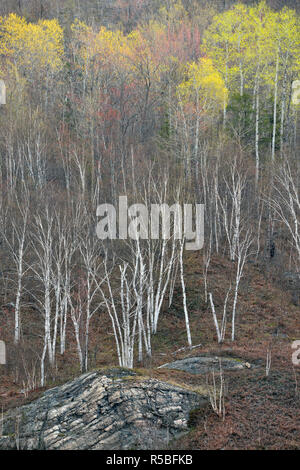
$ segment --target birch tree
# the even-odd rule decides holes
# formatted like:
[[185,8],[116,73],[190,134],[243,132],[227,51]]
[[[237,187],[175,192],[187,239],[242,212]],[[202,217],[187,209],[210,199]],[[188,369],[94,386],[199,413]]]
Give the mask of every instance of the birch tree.
[[223,309],[223,313],[221,323],[220,325],[216,312],[212,293],[209,293],[209,299],[213,318],[214,324],[216,331],[217,335],[218,343],[222,343],[224,341],[226,332],[227,320],[227,307],[229,295],[231,290],[231,286],[230,286],[226,294]]
[[273,196],[268,201],[271,208],[287,229],[290,239],[290,243],[292,246],[296,255],[294,259],[298,270],[300,267],[300,203],[299,176],[297,166],[285,161],[279,168],[274,177],[274,181]]
[[15,319],[14,324],[14,340],[15,344],[18,344],[20,340],[21,324],[21,299],[24,288],[23,284],[24,280],[24,277],[30,268],[26,256],[29,246],[28,232],[29,228],[29,199],[25,196],[23,206],[17,198],[16,202],[18,209],[18,216],[11,214],[12,218],[11,225],[11,232],[9,236],[6,229],[2,231],[2,235],[9,250],[16,269],[16,283],[14,309],[14,313]]
[[111,320],[116,346],[119,365],[123,367],[133,368],[134,360],[134,349],[136,332],[138,317],[138,311],[136,307],[136,302],[133,294],[132,281],[128,275],[130,268],[126,262],[122,263],[119,267],[120,276],[119,281],[120,283],[115,290],[112,285],[111,277],[108,272],[108,262],[106,257],[105,262],[106,277],[103,288],[100,288],[107,311]]
[[84,282],[84,289],[81,293],[81,296],[84,296],[85,311],[84,314],[85,318],[84,335],[85,338],[84,343],[84,370],[88,371],[88,361],[89,341],[90,325],[93,315],[100,311],[100,307],[103,305],[103,301],[99,299],[100,289],[105,279],[103,263],[102,259],[99,256],[99,245],[97,245],[97,240],[94,234],[91,238],[88,233],[87,236],[83,237],[79,246],[79,249],[82,260],[84,274],[83,277],[82,282]]
[[245,265],[247,259],[249,255],[249,250],[253,242],[252,232],[248,229],[244,236],[239,236],[239,241],[237,247],[236,266],[235,277],[235,281],[233,297],[232,318],[231,341],[235,341],[236,321],[237,305],[240,282],[242,278]]
[[239,237],[241,229],[242,215],[241,211],[246,181],[246,177],[239,168],[238,159],[234,156],[234,161],[229,166],[229,170],[228,175],[224,174],[223,178],[225,185],[225,189],[223,195],[221,192],[219,187],[218,192],[218,201],[221,208],[223,229],[225,232],[228,244],[230,260],[234,262],[237,256],[237,251],[239,243]]
[[192,347],[192,341],[190,327],[189,317],[187,305],[186,287],[185,283],[184,274],[183,253],[184,248],[185,244],[185,240],[183,239],[179,241],[179,258],[180,274],[180,278],[182,290],[183,306],[184,314],[185,318],[185,322],[187,337],[188,344],[191,349]]
[[[32,265],[31,269],[33,273],[40,285],[40,295],[35,295],[36,302],[39,306],[40,311],[44,320],[44,326],[43,349],[41,357],[41,386],[45,385],[45,359],[48,350],[49,363],[53,367],[55,362],[56,342],[56,336],[52,334],[52,292],[53,286],[51,278],[53,259],[54,217],[50,212],[49,208],[46,206],[43,216],[39,214],[35,216],[33,228],[35,230],[31,232],[31,246],[36,258],[36,262]],[[54,325],[54,333],[56,330],[58,318],[56,315]]]

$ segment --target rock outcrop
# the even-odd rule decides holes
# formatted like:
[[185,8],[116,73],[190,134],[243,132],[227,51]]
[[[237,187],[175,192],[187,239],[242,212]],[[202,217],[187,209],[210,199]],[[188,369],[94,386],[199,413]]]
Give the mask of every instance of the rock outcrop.
[[0,449],[76,449],[147,449],[164,448],[168,440],[188,429],[189,411],[207,404],[207,397],[184,388],[165,382],[136,375],[134,372],[122,369],[113,369],[109,371],[88,373],[67,384],[48,390],[38,399],[31,403],[7,412],[3,420],[3,433],[0,439]]
[[218,372],[220,368],[220,360],[221,362],[221,366],[223,370],[239,370],[252,367],[251,365],[238,359],[222,357],[201,356],[197,357],[192,357],[179,360],[169,363],[159,367],[164,368],[176,370],[181,370],[187,372],[191,374],[204,374],[208,372],[213,371]]

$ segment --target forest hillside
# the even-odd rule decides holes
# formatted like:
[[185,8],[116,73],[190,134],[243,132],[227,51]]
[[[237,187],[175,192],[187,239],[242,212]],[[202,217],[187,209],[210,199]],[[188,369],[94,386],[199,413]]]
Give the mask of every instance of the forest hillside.
[[[299,414],[300,310],[300,22],[298,1],[163,0],[1,0],[0,5],[0,342],[0,407],[5,411],[38,398],[46,390],[91,371],[113,367],[125,368],[152,377],[194,387],[221,384],[222,394],[218,407],[211,397],[207,407],[191,414],[189,433],[170,446],[194,449],[291,449],[300,448]],[[157,367],[178,359],[201,357],[233,358],[248,364],[242,371],[219,369],[217,378],[209,371],[201,376]]]

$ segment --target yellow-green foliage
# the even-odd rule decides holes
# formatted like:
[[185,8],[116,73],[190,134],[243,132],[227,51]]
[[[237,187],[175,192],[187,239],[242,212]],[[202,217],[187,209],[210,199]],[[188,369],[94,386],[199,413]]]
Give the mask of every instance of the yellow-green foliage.
[[59,70],[62,66],[63,50],[63,32],[57,20],[42,20],[37,23],[27,23],[25,19],[11,13],[9,16],[0,18],[0,33],[1,37],[0,50],[1,55],[5,56],[10,62],[22,67],[32,67],[35,65],[41,68],[48,68],[53,71]]
[[118,69],[123,68],[128,64],[128,59],[129,49],[127,37],[120,31],[111,31],[104,27],[101,27],[99,32],[95,33],[84,23],[77,20],[71,27],[71,30],[73,34],[73,48],[75,44],[75,52],[77,56],[77,59],[85,71],[92,65],[96,67],[99,65],[105,66],[106,64],[115,65]]
[[71,29],[73,33],[73,42],[76,46],[76,51],[79,62],[87,74],[88,67],[102,67],[107,65],[114,74],[118,75],[135,77],[145,82],[151,78],[155,73],[157,76],[159,71],[164,70],[164,63],[155,64],[153,50],[150,39],[146,38],[143,29],[136,29],[127,35],[123,34],[120,30],[112,31],[102,26],[98,33],[95,33],[83,23],[77,21],[72,25]]
[[232,91],[239,86],[242,79],[246,88],[252,86],[258,70],[266,83],[273,85],[274,81],[277,57],[279,61],[279,80],[285,74],[296,77],[300,69],[300,35],[299,18],[294,10],[286,8],[278,12],[271,10],[264,1],[253,7],[247,7],[241,4],[237,4],[231,9],[215,16],[211,25],[204,34],[204,46],[206,52],[222,75],[226,84]]
[[206,110],[209,108],[221,108],[227,98],[227,90],[225,86],[223,78],[213,65],[211,58],[201,58],[197,63],[193,62],[186,65],[186,80],[179,85],[177,90],[179,96],[183,102],[188,103],[196,102],[202,109]]
[[204,47],[206,52],[212,59],[215,65],[225,78],[226,83],[230,83],[238,72],[240,67],[247,59],[245,52],[249,39],[246,25],[247,11],[245,5],[238,4],[234,8],[214,17],[212,24],[205,33],[204,38]]

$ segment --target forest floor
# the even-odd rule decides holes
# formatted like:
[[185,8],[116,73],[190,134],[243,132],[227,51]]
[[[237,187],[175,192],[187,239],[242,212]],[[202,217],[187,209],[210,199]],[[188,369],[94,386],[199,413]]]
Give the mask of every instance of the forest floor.
[[[225,384],[225,417],[219,417],[210,406],[192,413],[189,432],[169,445],[175,449],[300,449],[300,367],[292,364],[292,342],[300,338],[300,307],[292,303],[292,296],[284,284],[274,280],[278,275],[276,266],[262,266],[251,262],[247,265],[239,296],[236,332],[236,341],[230,342],[231,326],[229,310],[226,340],[222,345],[218,345],[210,308],[205,301],[204,295],[201,252],[188,254],[186,261],[186,276],[188,305],[190,316],[193,345],[200,345],[192,350],[177,351],[186,346],[186,335],[180,285],[176,287],[173,305],[162,312],[158,332],[153,339],[153,358],[141,364],[135,364],[139,371],[147,375],[195,387],[205,385],[207,377],[203,375],[193,375],[180,371],[156,368],[165,363],[191,356],[212,355],[238,358],[251,364],[251,368],[224,372]],[[104,315],[94,319],[90,345],[90,369],[97,369],[117,364],[114,340],[109,320]],[[37,388],[25,395],[19,370],[11,358],[6,367],[0,370],[0,408],[6,409],[31,401],[39,396],[45,389]],[[224,296],[234,275],[233,269],[230,262],[221,257],[214,257],[209,268],[209,291],[213,292],[217,314],[222,315]],[[58,358],[57,368],[48,379],[47,389],[60,384],[79,375],[78,364],[74,339],[70,327],[68,349],[64,356]],[[24,351],[31,347],[35,332],[33,327],[35,312],[28,312],[23,324]],[[13,353],[14,347],[8,343],[11,336],[7,314],[0,314],[0,331],[3,338],[8,344],[8,354]],[[267,351],[271,351],[271,369],[266,377]],[[38,375],[38,362],[33,354],[32,364]]]

